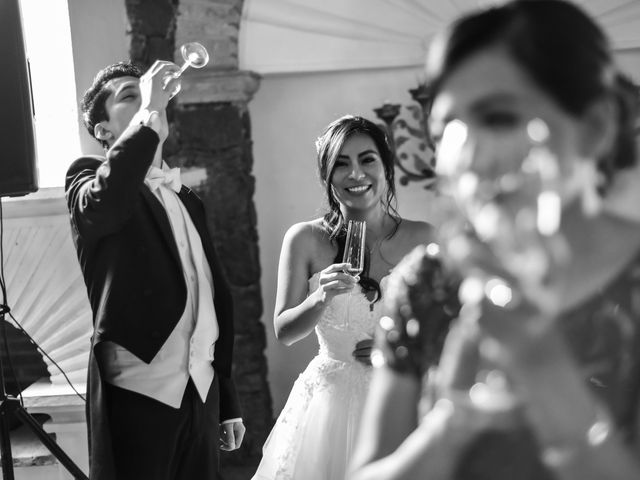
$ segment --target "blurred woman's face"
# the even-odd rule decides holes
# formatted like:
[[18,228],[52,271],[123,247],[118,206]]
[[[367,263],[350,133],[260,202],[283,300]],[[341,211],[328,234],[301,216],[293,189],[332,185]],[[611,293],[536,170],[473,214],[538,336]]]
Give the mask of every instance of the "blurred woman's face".
[[432,106],[430,126],[436,145],[436,172],[445,179],[443,183],[456,201],[465,221],[470,222],[479,238],[490,245],[508,271],[518,277],[524,270],[535,283],[547,275],[550,256],[544,239],[556,234],[560,230],[563,210],[579,198],[585,199],[585,191],[594,192],[596,181],[594,142],[587,137],[594,129],[586,114],[579,118],[566,113],[551,97],[535,84],[503,49],[495,48],[482,51],[466,59],[445,78]]
[[[583,151],[585,130],[580,120],[563,111],[549,95],[539,88],[502,48],[497,47],[478,52],[462,62],[445,80],[433,103],[430,119],[430,128],[436,144],[439,167],[447,170],[448,166],[441,163],[453,161],[440,151],[442,135],[447,125],[455,119],[466,127],[464,168],[473,172],[480,178],[495,179],[520,169],[532,146],[531,121],[536,120],[535,125],[546,127],[542,133],[544,146],[556,157],[562,178],[572,177],[575,163],[584,160],[587,153]],[[540,136],[540,132],[534,132],[533,139]]]

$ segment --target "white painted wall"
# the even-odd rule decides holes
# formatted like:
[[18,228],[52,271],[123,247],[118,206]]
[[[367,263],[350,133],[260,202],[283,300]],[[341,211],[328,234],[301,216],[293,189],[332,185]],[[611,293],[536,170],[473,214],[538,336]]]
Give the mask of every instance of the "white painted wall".
[[[346,113],[360,114],[375,119],[372,109],[387,101],[408,104],[412,102],[406,89],[415,87],[421,77],[421,67],[403,67],[305,73],[272,74],[263,78],[260,89],[249,106],[253,125],[256,195],[262,271],[263,319],[267,329],[270,381],[276,415],[283,405],[293,381],[315,352],[315,342],[310,338],[291,347],[278,344],[273,335],[272,320],[277,264],[282,236],[291,224],[320,215],[322,211],[322,190],[316,176],[314,140],[329,122]],[[99,69],[110,63],[128,58],[127,20],[124,1],[105,2],[100,0],[68,0],[76,74],[76,86],[79,99]],[[400,212],[407,217],[438,221],[438,202],[420,188],[398,186]],[[640,49],[627,49],[617,54],[620,64],[636,82],[640,82]],[[86,153],[100,153],[100,146],[80,128],[82,149]],[[413,49],[418,41],[418,31],[411,31],[407,36]],[[392,41],[400,41],[395,32]],[[310,55],[314,55],[314,49],[308,49]],[[414,16],[413,6],[408,12]]]
[[[86,89],[90,86],[97,72],[104,67],[110,64],[129,59],[129,38],[127,34],[128,23],[124,1],[80,0],[68,0],[76,83],[78,103]],[[81,149],[84,154],[103,154],[102,148],[86,131],[79,122]]]
[[[290,224],[320,216],[323,212],[323,192],[316,173],[314,140],[328,123],[345,113],[359,114],[376,121],[373,109],[388,101],[405,105],[413,103],[407,90],[416,86],[422,76],[422,67],[417,66],[400,68],[277,74],[263,76],[260,88],[249,106],[252,123],[254,174],[256,178],[256,203],[262,276],[261,284],[264,307],[263,321],[267,330],[269,379],[275,415],[279,414],[295,379],[316,352],[317,344],[313,335],[287,348],[275,339],[272,321],[276,287],[277,266],[282,237]],[[417,185],[403,186],[397,184],[399,211],[406,218],[426,220],[438,225],[448,205]],[[636,83],[640,83],[640,49],[629,49],[618,52],[616,56],[620,67],[632,77]]]
[[[255,97],[249,106],[252,122],[254,173],[256,180],[255,202],[257,210],[264,311],[263,320],[267,329],[269,378],[274,404],[274,414],[278,414],[285,402],[293,382],[315,353],[317,346],[313,335],[289,348],[281,344],[274,337],[272,322],[276,286],[277,266],[282,238],[288,227],[294,223],[320,216],[325,211],[323,191],[317,176],[314,140],[329,122],[347,113],[361,115],[373,120],[377,119],[372,109],[378,107],[385,101],[407,104],[413,103],[407,90],[416,87],[420,76],[420,68],[400,68],[394,69],[359,70],[305,74],[288,74],[265,76]],[[437,219],[436,201],[431,194],[418,185],[404,187],[397,185],[400,214],[413,219]]]
[[640,48],[633,48],[635,49],[630,49],[618,51],[615,56],[618,65],[621,70],[631,77],[635,84],[640,84]]

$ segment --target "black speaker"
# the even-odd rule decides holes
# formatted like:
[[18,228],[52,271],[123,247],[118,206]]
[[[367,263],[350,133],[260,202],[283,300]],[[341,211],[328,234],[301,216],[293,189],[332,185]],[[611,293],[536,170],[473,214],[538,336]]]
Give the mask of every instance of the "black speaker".
[[2,73],[0,73],[0,196],[19,196],[34,192],[38,189],[34,124],[34,116],[29,67],[25,48],[19,0],[0,0],[0,58],[3,63]]

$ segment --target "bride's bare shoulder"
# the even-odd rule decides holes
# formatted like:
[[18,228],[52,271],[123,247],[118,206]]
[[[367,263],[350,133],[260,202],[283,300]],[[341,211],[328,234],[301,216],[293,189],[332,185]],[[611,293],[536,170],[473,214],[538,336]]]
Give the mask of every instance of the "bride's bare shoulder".
[[399,225],[398,230],[399,237],[401,238],[403,243],[409,248],[422,244],[426,244],[436,240],[436,229],[432,224],[422,221],[403,219],[402,220]]
[[302,249],[307,251],[316,252],[320,254],[325,254],[333,252],[334,246],[321,217],[313,220],[296,223],[289,228],[285,235],[283,243],[288,245],[294,249]]
[[323,224],[323,218],[300,222],[292,225],[286,232],[285,237],[295,241],[302,241],[306,243],[311,242],[316,242],[329,241],[329,236]]

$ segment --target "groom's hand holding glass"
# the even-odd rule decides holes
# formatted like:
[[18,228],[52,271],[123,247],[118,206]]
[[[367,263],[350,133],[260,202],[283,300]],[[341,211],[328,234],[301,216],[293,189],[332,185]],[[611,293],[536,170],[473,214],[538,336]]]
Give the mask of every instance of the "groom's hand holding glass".
[[172,75],[180,69],[173,62],[158,60],[140,77],[139,83],[140,95],[140,102],[138,110],[129,123],[131,125],[143,124],[155,130],[159,134],[161,144],[168,137],[168,123],[166,115],[166,108],[171,96],[171,90],[173,82],[178,80],[173,80],[168,83],[165,82],[165,78]]

